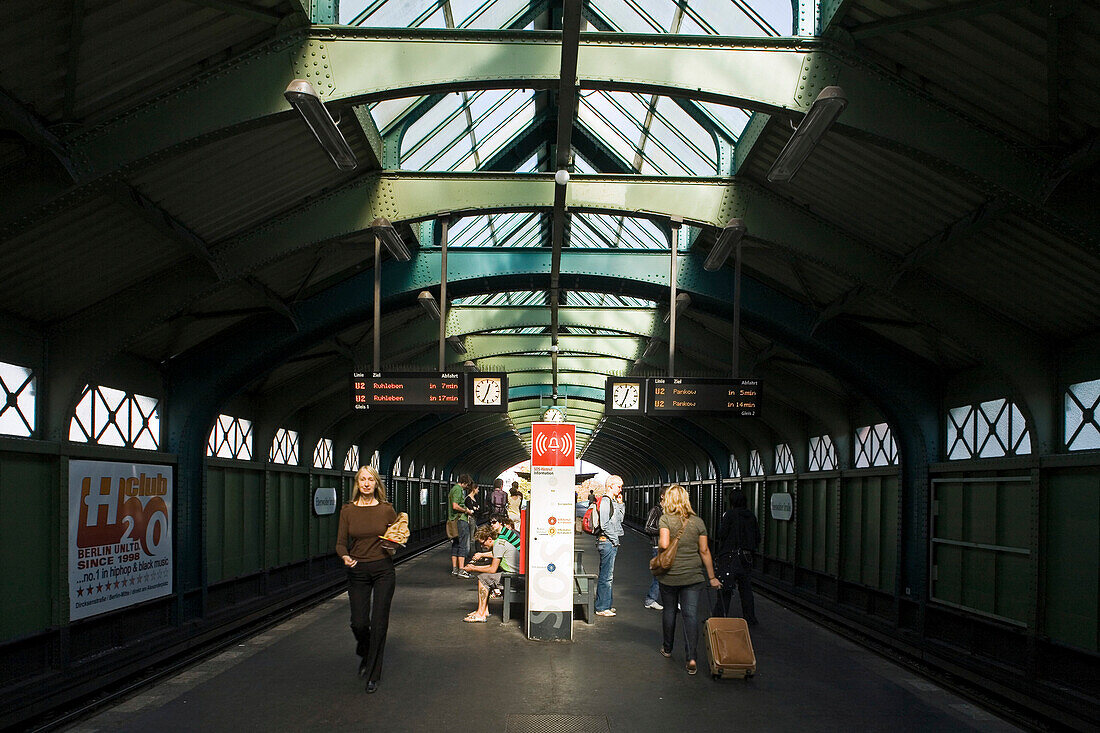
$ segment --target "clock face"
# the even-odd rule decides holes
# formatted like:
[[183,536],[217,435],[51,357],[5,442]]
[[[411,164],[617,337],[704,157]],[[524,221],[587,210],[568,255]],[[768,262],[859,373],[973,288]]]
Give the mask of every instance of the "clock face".
[[614,383],[612,392],[613,404],[614,409],[629,410],[637,410],[640,406],[640,384],[634,382],[624,383]]
[[502,386],[500,377],[479,377],[473,379],[473,401],[475,405],[488,405],[499,406],[502,402]]
[[560,423],[565,422],[565,413],[560,408],[554,407],[550,407],[543,413],[543,422],[549,422]]

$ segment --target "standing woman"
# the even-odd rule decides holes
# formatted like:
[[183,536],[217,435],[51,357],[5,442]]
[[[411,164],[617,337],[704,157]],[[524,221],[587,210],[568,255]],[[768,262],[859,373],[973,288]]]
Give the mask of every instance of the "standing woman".
[[667,488],[661,501],[663,513],[659,521],[658,547],[662,550],[667,549],[675,538],[680,537],[675,557],[667,573],[658,577],[661,600],[663,641],[660,651],[663,656],[671,658],[674,644],[677,610],[683,615],[683,625],[687,674],[694,675],[697,671],[696,657],[698,628],[698,601],[705,582],[719,589],[722,585],[716,577],[707,541],[706,525],[693,511],[687,491],[677,483]]
[[376,469],[371,466],[361,466],[357,472],[351,501],[343,506],[340,515],[336,551],[342,558],[347,568],[349,597],[351,613],[351,627],[357,643],[356,652],[361,659],[358,671],[360,678],[367,678],[366,691],[373,694],[377,689],[380,678],[391,603],[395,587],[395,571],[391,553],[383,547],[380,537],[398,517],[391,503],[386,502],[385,487]]
[[512,485],[509,492],[507,507],[507,515],[514,523],[518,527],[520,523],[521,519],[520,509],[522,497],[522,492],[520,491],[518,481],[513,481]]

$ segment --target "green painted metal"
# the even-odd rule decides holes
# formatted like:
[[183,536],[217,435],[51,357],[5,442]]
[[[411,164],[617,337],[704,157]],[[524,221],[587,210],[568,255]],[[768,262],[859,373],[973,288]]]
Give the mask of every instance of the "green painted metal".
[[799,555],[800,565],[820,573],[834,576],[838,575],[839,539],[838,526],[834,519],[839,507],[840,478],[799,478],[798,504],[797,511],[799,518]]
[[[631,364],[629,359],[610,357],[580,356],[561,355],[558,359],[559,375],[564,375],[570,372],[583,372],[608,374],[623,370]],[[551,359],[549,355],[543,356],[509,356],[493,360],[495,364],[499,364],[510,374],[518,372],[549,372],[551,365]],[[568,376],[559,376],[563,383],[568,383]]]
[[375,123],[372,114],[363,106],[357,106],[352,109],[368,144],[370,158],[359,161],[360,168],[366,170],[384,168],[384,144],[382,136]]
[[[63,512],[59,499],[68,494],[59,490],[68,484],[60,481],[59,457],[4,451],[0,455],[0,534],[3,549],[0,560],[6,592],[0,594],[0,642],[44,630],[60,622],[59,613],[67,614],[67,539],[57,542],[58,536],[67,538],[67,504]],[[57,594],[57,608],[51,599]]]
[[[645,348],[645,342],[634,336],[591,336],[566,334],[558,337],[559,357],[559,368],[563,359],[571,355],[600,355],[628,360],[636,360]],[[528,352],[549,352],[552,342],[551,335],[503,334],[467,336],[465,344],[467,350],[466,359],[489,359]]]
[[[282,94],[292,74],[311,80],[324,100],[357,104],[368,100],[479,88],[556,88],[561,56],[559,32],[539,32],[314,28],[307,35],[286,37],[228,63],[174,92],[66,140],[85,182],[175,147],[189,147],[228,133],[232,128],[290,111]],[[1005,191],[1035,202],[1042,192],[1041,161],[1031,160],[999,139],[931,101],[914,88],[817,39],[743,39],[614,34],[582,34],[578,58],[578,83],[581,88],[616,89],[703,99],[765,112],[805,112],[820,85],[841,84],[850,100],[842,124],[911,154],[967,170]]]
[[932,571],[931,598],[941,602],[1020,623],[1026,623],[1035,591],[1030,582],[1031,566],[1031,486],[1029,477],[1004,477],[999,481],[983,475],[974,482],[966,478],[934,480],[932,530],[930,534]]
[[[770,512],[766,512],[762,518],[764,540],[763,551],[765,555],[778,561],[792,563],[796,561],[797,543],[797,525],[802,519],[796,511],[791,520],[779,520],[772,518]],[[778,493],[791,493],[796,506],[798,501],[798,482],[794,479],[775,479],[769,478],[765,484],[764,507],[770,506],[771,495]]]
[[[550,326],[549,309],[542,306],[456,306],[449,309],[447,331],[448,335],[473,333],[508,328],[546,327]],[[558,311],[559,326],[597,328],[628,334],[647,335],[660,323],[661,315],[656,308],[608,308],[561,306]]]
[[1095,653],[1100,651],[1100,515],[1098,510],[1097,487],[1100,483],[1100,468],[1092,467],[1086,470],[1061,471],[1047,478],[1043,509],[1046,530],[1043,534],[1045,544],[1042,548],[1042,571],[1045,575],[1044,614],[1043,632],[1063,643]]
[[845,476],[840,493],[840,577],[845,580],[877,589],[889,594],[895,593],[896,563],[898,544],[897,524],[899,495],[897,474],[872,476]]
[[[566,387],[586,387],[600,390],[601,395],[605,385],[606,375],[602,374],[590,374],[575,372],[571,372],[567,374],[559,374],[559,384]],[[550,379],[548,374],[536,372],[509,374],[509,388],[533,385],[550,385]]]
[[250,468],[234,468],[219,465],[207,467],[207,488],[205,506],[207,583],[211,584],[262,570],[265,566],[263,553],[265,501],[263,472]]

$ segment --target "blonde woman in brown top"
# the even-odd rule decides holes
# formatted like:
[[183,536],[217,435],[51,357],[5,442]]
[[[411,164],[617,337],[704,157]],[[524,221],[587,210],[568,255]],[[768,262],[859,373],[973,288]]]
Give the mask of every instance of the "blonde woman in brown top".
[[349,600],[351,611],[351,627],[357,643],[356,652],[360,658],[359,677],[367,679],[366,690],[370,694],[378,690],[392,598],[395,588],[395,572],[391,554],[382,544],[380,537],[397,516],[391,503],[386,502],[385,487],[377,470],[370,466],[362,466],[357,472],[351,500],[341,509],[336,549],[347,567]]

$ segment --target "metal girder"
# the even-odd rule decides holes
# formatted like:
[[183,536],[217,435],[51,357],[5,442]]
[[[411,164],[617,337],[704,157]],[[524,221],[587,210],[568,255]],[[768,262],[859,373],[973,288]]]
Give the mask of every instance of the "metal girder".
[[[599,388],[569,383],[561,385],[561,393],[567,400],[580,399],[598,401],[604,399],[604,376],[599,376]],[[511,399],[518,399],[533,396],[551,397],[552,393],[550,382],[544,378],[540,383],[532,383],[521,386],[513,386],[513,376],[509,375],[509,394]],[[573,373],[566,376],[572,381],[580,381],[585,375],[579,375]]]
[[[540,327],[549,326],[549,311],[543,306],[453,306],[448,311],[448,334],[472,334],[500,329]],[[661,315],[657,308],[633,307],[609,308],[561,306],[558,313],[560,327],[571,327],[595,328],[619,332],[625,334],[648,335],[661,321]]]
[[[285,37],[233,60],[173,92],[65,140],[85,182],[180,147],[191,147],[290,110],[282,92],[293,74],[312,81],[324,101],[356,105],[370,100],[486,88],[557,88],[563,49],[560,32],[331,28],[314,27],[305,35]],[[886,74],[822,40],[801,38],[748,39],[581,33],[577,61],[577,82],[579,87],[689,97],[766,112],[801,115],[824,85],[840,84],[850,99],[841,126],[878,140],[889,147],[956,167],[1026,200],[1035,201],[1040,189],[1043,160],[1034,160],[898,79]]]
[[910,13],[886,17],[878,20],[865,23],[846,29],[857,41],[885,34],[894,33],[940,23],[961,20],[1020,7],[1028,4],[1028,0],[973,0],[969,2],[953,3],[944,7],[935,7]]
[[[586,387],[599,390],[602,396],[605,384],[606,376],[605,374],[571,372],[561,375],[562,385],[573,388]],[[546,385],[551,384],[546,374],[535,372],[509,374],[509,384],[510,394],[518,388],[535,385]]]
[[[465,342],[467,353],[464,358],[473,360],[488,359],[531,352],[548,352],[553,340],[551,334],[487,334],[467,336]],[[558,336],[559,359],[569,355],[600,355],[628,360],[637,360],[645,343],[635,336],[599,336],[566,334]]]

